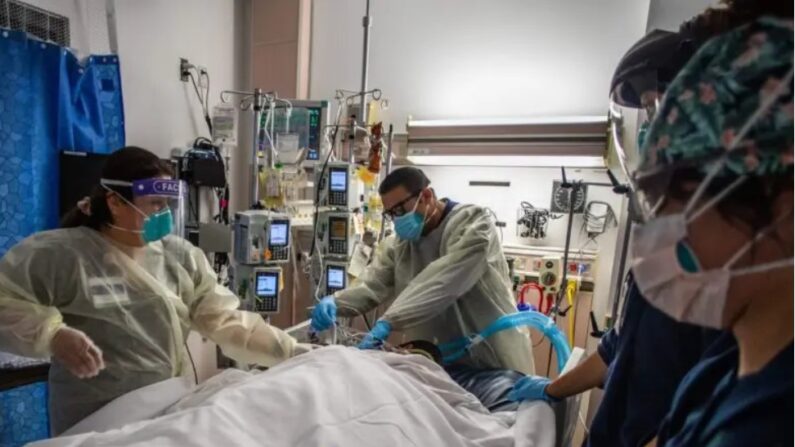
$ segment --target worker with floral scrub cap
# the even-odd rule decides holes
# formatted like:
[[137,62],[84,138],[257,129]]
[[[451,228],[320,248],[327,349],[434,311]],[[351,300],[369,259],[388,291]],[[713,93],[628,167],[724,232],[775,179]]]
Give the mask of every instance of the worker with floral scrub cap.
[[151,152],[133,146],[118,150],[107,159],[99,186],[62,223],[66,228],[38,233],[15,245],[0,261],[0,350],[30,357],[52,357],[49,378],[50,416],[52,431],[56,436],[122,394],[185,373],[185,342],[191,328],[217,343],[227,355],[241,362],[270,366],[309,349],[280,330],[267,324],[259,315],[237,310],[240,300],[218,283],[214,272],[202,251],[174,234],[181,222],[184,185],[170,178],[171,168]]
[[709,41],[670,85],[641,152],[641,167],[635,180],[646,221],[633,230],[632,269],[638,288],[649,303],[680,322],[730,331],[684,379],[654,444],[668,446],[708,446],[793,445],[793,388],[793,21],[763,18]]

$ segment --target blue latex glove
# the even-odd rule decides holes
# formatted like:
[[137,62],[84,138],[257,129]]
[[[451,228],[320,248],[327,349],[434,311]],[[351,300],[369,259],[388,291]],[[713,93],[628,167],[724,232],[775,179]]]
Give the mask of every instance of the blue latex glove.
[[391,324],[383,320],[378,320],[373,328],[365,337],[358,347],[360,349],[374,349],[380,347],[388,337],[391,331]]
[[330,328],[336,323],[337,307],[333,296],[326,296],[320,300],[313,310],[310,328],[316,332],[319,332]]
[[546,377],[534,376],[526,376],[516,382],[513,388],[507,398],[512,401],[520,401],[529,400],[534,401],[541,400],[552,403],[560,400],[549,396],[546,392],[546,388],[552,381]]

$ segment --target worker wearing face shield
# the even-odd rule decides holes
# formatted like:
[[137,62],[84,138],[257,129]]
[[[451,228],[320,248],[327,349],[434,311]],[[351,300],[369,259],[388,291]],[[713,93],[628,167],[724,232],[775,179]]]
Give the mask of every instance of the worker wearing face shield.
[[682,381],[656,443],[665,446],[697,445],[702,446],[792,445],[793,387],[793,20],[764,17],[707,43],[671,85],[650,130],[636,178],[637,201],[645,212],[645,221],[634,229],[631,264],[639,290],[650,304],[678,322],[730,331]]
[[[493,220],[488,210],[479,206],[459,204],[449,199],[438,199],[424,173],[417,168],[405,167],[394,171],[385,178],[379,189],[387,219],[393,222],[396,235],[385,239],[377,248],[374,260],[357,282],[347,289],[322,299],[313,311],[312,328],[319,331],[331,328],[337,315],[352,316],[363,314],[385,303],[392,302],[361,344],[360,348],[374,348],[384,342],[394,330],[402,332],[407,340],[427,340],[440,344],[477,333],[501,316],[515,312],[516,304],[511,289],[507,264]],[[530,374],[534,369],[531,347],[528,336],[516,329],[501,332],[472,348],[463,363],[476,368],[506,368]]]
[[121,149],[108,157],[99,186],[61,223],[67,228],[34,234],[8,251],[0,262],[0,350],[29,357],[52,358],[49,376],[50,417],[53,434],[58,435],[115,398],[135,389],[186,373],[185,341],[192,328],[217,343],[227,355],[241,362],[270,366],[309,349],[279,330],[266,324],[259,315],[238,311],[239,299],[221,285],[203,253],[177,234],[182,223],[185,185],[172,179],[170,166],[148,151],[133,147]]
[[[627,278],[623,306],[618,324],[601,338],[597,352],[587,358],[580,366],[553,381],[543,377],[530,377],[518,383],[513,394],[514,398],[552,401],[599,387],[604,387],[603,397],[592,422],[587,442],[591,445],[636,446],[655,435],[661,420],[669,409],[678,385],[689,371],[709,349],[720,333],[712,328],[704,328],[678,321],[649,304],[631,273]],[[617,105],[643,110],[649,119],[656,117],[660,99],[679,71],[701,44],[716,34],[747,22],[768,11],[791,16],[791,9],[774,2],[763,1],[750,4],[731,3],[727,9],[711,9],[683,25],[678,33],[653,31],[630,49],[614,73],[611,97]],[[647,123],[638,135],[638,148],[643,145],[648,127]],[[634,209],[639,217],[643,215],[642,210]]]

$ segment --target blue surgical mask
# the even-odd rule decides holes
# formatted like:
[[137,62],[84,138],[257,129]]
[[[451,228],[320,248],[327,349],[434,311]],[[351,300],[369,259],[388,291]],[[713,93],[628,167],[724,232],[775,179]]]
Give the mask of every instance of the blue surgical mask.
[[394,225],[396,233],[401,240],[416,241],[421,238],[425,222],[423,216],[419,213],[415,211],[419,203],[419,199],[418,199],[412,211],[394,219]]

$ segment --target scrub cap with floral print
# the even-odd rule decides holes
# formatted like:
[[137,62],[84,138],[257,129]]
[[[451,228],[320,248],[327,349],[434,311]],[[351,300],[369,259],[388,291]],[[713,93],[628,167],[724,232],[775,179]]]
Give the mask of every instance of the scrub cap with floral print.
[[[648,136],[641,150],[639,174],[671,170],[681,165],[697,166],[706,172],[711,161],[723,157],[733,148],[718,174],[719,177],[745,175],[767,176],[793,174],[793,97],[792,90],[793,42],[793,21],[766,17],[717,37],[706,43],[686,65],[667,89],[659,111],[651,125]],[[734,141],[749,122],[753,124],[738,143]]]

